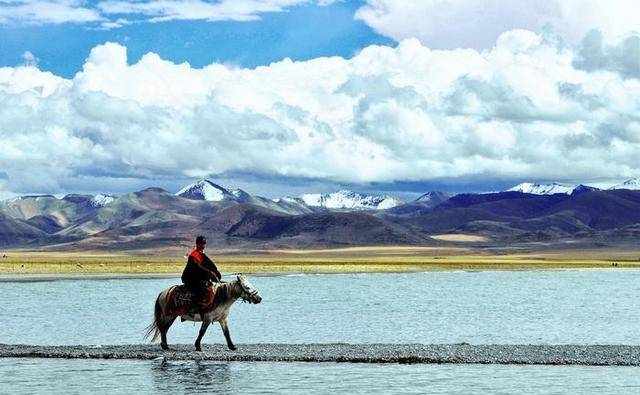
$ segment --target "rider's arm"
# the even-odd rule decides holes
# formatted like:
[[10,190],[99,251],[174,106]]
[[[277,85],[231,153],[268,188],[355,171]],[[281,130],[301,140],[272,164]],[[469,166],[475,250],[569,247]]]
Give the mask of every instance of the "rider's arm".
[[203,267],[212,273],[212,277],[216,279],[216,281],[220,281],[221,279],[221,273],[218,271],[217,267],[213,261],[205,255],[203,263]]

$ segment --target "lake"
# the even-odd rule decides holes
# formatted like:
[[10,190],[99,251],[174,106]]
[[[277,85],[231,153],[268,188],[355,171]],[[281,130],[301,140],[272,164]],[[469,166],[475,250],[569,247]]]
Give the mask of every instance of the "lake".
[[625,367],[464,365],[425,365],[326,363],[259,363],[238,362],[230,363],[170,362],[163,366],[155,361],[115,361],[7,359],[0,358],[0,376],[3,383],[3,392],[31,394],[121,393],[126,394],[182,393],[259,394],[269,393],[286,394],[324,394],[333,393],[364,394],[422,394],[426,393],[441,394],[499,393],[504,394],[594,394],[638,393],[640,389],[640,376],[637,368]]
[[[230,316],[231,333],[236,344],[269,342],[282,343],[453,343],[466,342],[474,344],[640,344],[640,270],[606,270],[526,271],[462,271],[392,274],[298,275],[249,277],[264,299],[260,305],[235,304]],[[544,392],[554,387],[541,386],[542,381],[564,388],[581,388],[586,393],[636,387],[638,368],[611,368],[527,366],[307,364],[303,363],[221,363],[171,362],[163,368],[149,361],[76,361],[72,360],[0,359],[0,376],[10,388],[37,388],[52,377],[64,377],[62,386],[82,392],[82,385],[103,385],[105,392],[111,388],[125,393],[133,386],[143,392],[189,392],[193,389],[233,392],[325,392],[329,388],[369,392],[417,392],[430,387],[430,392],[449,393],[474,391],[516,393]],[[88,344],[126,344],[142,342],[143,329],[151,320],[155,297],[164,287],[177,283],[177,279],[66,280],[34,282],[0,282],[4,323],[0,332],[0,343],[53,345]],[[197,333],[198,325],[177,322],[169,332],[169,343],[192,343]],[[224,343],[218,325],[210,327],[204,343]]]

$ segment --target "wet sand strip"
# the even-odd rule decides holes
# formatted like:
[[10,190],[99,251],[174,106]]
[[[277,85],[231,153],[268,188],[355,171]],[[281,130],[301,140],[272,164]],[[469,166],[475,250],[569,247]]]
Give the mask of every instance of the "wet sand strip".
[[0,357],[60,358],[73,359],[128,359],[151,360],[155,359],[178,360],[301,362],[397,363],[514,364],[537,365],[579,365],[602,366],[640,366],[640,346],[618,345],[480,345],[458,344],[426,345],[418,344],[239,344],[237,351],[229,351],[225,346],[217,344],[203,346],[204,352],[195,352],[192,345],[174,345],[171,351],[162,351],[158,345],[53,346],[15,345],[0,344]]

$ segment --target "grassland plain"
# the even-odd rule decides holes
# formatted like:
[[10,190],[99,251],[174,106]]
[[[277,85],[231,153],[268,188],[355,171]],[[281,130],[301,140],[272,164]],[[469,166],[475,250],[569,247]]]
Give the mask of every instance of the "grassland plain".
[[[233,273],[238,272],[260,274],[299,273],[404,272],[438,270],[510,270],[600,268],[640,268],[640,251],[628,250],[547,251],[540,253],[512,254],[491,254],[465,248],[399,247],[364,247],[306,250],[235,251],[231,250],[217,251],[206,251],[216,262],[223,273]],[[49,252],[10,250],[0,254],[0,275],[14,277],[34,275],[69,276],[96,275],[173,275],[181,272],[185,262],[184,255],[175,251],[162,254],[106,252]]]

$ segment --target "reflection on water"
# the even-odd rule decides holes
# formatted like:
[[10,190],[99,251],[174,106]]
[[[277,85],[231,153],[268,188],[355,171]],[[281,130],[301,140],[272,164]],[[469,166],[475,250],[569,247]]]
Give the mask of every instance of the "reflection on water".
[[233,388],[232,373],[229,363],[216,363],[195,361],[177,362],[167,362],[155,361],[150,370],[154,388],[160,392],[171,392],[179,389],[183,391],[191,393],[196,392],[205,388],[210,392],[221,393],[228,393]]
[[639,393],[640,389],[640,376],[636,367],[529,366],[479,365],[411,365],[389,364],[236,362],[230,363],[218,363],[191,361],[170,361],[164,364],[159,361],[22,359],[0,358],[0,393],[49,394],[119,393],[130,394],[182,393],[259,394],[269,393],[286,394],[325,394],[329,393],[372,394],[404,393],[463,394],[475,393],[492,394],[543,394],[554,393],[593,394]]

